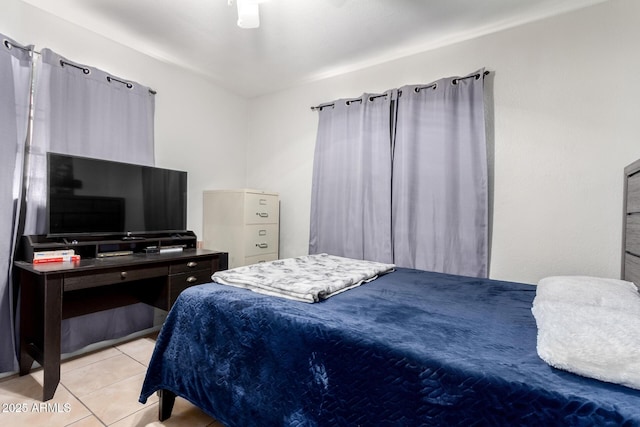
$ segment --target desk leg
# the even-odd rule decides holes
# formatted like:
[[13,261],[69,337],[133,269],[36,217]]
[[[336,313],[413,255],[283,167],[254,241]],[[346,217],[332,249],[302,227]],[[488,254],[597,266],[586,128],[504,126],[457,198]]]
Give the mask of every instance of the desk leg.
[[54,395],[60,379],[61,345],[62,298],[62,276],[50,276],[45,279],[44,293],[43,352],[44,386],[43,384],[43,401],[50,400]]
[[43,388],[43,401],[50,400],[54,395],[60,379],[61,342],[62,298],[62,275],[52,275],[43,279],[27,272],[22,272],[20,279],[20,350],[19,361],[20,375],[25,375],[30,372],[34,359],[42,365],[44,373]]
[[20,329],[19,333],[20,339],[19,343],[20,347],[19,354],[19,372],[21,376],[29,373],[33,364],[34,358],[29,351],[30,342],[35,335],[36,314],[38,301],[35,290],[36,285],[36,281],[33,275],[21,270],[20,281]]

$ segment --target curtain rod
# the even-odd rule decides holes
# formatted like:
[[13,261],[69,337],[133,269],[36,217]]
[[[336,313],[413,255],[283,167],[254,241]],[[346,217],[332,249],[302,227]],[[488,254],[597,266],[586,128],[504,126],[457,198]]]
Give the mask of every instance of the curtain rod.
[[[27,52],[32,52],[40,55],[40,52],[34,50],[32,46],[31,47],[27,47],[16,44],[7,39],[3,39],[3,43],[7,49],[17,48]],[[60,59],[60,64],[63,68],[66,65],[82,70],[84,74],[90,74],[90,69],[86,67],[80,66]],[[107,76],[107,80],[110,84],[112,80],[124,84],[127,88],[132,89],[134,84],[123,80],[118,79],[114,77]],[[148,88],[149,92],[153,95],[158,94],[154,89]]]
[[[490,74],[489,70],[484,72],[482,75],[479,73],[473,74],[465,77],[455,78],[450,82],[454,85],[457,85],[459,81],[471,78],[475,78],[477,81],[481,76],[483,77]],[[425,86],[418,86],[413,89],[417,93],[424,89],[435,89],[437,86],[436,82]],[[311,110],[320,110],[326,107],[334,107],[336,103],[329,103],[327,104],[322,104],[315,106],[310,106]],[[355,102],[362,102],[362,98],[361,97],[357,98],[346,100],[346,105],[350,105]],[[373,101],[374,99],[387,96],[387,94],[381,94],[377,95],[373,95],[369,97],[369,101]],[[402,92],[400,89],[398,92],[398,96],[402,96]]]

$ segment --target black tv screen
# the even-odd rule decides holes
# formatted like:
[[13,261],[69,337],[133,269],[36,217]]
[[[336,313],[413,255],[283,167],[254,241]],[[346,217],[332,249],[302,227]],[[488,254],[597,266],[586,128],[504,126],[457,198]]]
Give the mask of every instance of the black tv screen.
[[64,236],[80,234],[125,235],[145,234],[159,232],[186,232],[187,184],[187,172],[76,156],[48,153],[47,158],[47,221],[48,236]]

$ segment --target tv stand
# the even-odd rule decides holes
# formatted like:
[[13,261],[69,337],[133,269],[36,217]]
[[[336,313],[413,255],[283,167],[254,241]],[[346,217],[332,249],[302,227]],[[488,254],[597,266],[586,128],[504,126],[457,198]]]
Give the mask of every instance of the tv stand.
[[[19,358],[20,376],[29,373],[34,360],[38,361],[44,368],[43,402],[53,397],[60,379],[61,341],[61,323],[63,319],[141,302],[168,311],[183,290],[191,286],[211,282],[211,276],[215,271],[228,269],[228,253],[196,249],[196,236],[192,233],[181,236],[146,236],[141,240],[124,243],[121,239],[97,240],[76,240],[71,244],[44,236],[24,236],[22,254],[26,257],[13,263],[19,276],[20,300],[20,343]],[[32,264],[33,253],[42,250],[69,249],[75,249],[81,256],[81,260],[77,262]],[[161,253],[146,253],[145,248],[149,246],[165,246],[186,245],[182,251]],[[116,251],[129,250],[131,255],[97,258],[97,253],[106,248]],[[120,249],[122,244],[127,245],[127,249]]]

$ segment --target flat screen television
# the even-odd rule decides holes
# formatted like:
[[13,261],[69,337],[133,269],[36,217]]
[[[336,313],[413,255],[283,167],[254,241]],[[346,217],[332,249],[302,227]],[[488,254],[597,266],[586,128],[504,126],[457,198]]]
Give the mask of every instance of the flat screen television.
[[187,172],[55,153],[47,153],[47,236],[59,236],[90,235],[113,235],[132,236],[156,233],[178,233],[186,231],[187,190]]

